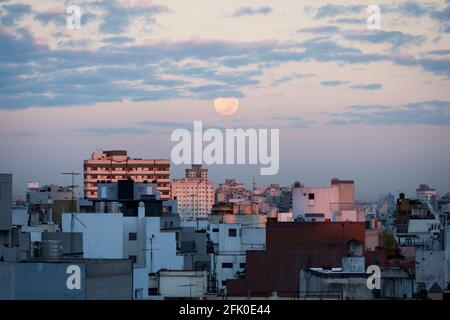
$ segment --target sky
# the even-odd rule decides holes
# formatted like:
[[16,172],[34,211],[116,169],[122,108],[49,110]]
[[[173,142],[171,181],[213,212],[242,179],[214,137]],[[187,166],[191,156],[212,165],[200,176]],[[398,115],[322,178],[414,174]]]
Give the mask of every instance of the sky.
[[[66,185],[70,185],[70,178],[59,173],[66,171],[82,171],[83,161],[97,150],[126,149],[133,158],[169,158],[174,143],[170,141],[171,132],[178,128],[193,129],[193,122],[201,120],[209,128],[276,128],[280,130],[280,168],[277,175],[261,176],[256,165],[209,165],[210,178],[218,184],[230,176],[251,185],[253,177],[257,184],[279,183],[288,186],[298,180],[307,186],[328,186],[332,177],[355,180],[357,199],[363,201],[375,200],[380,193],[403,192],[412,196],[420,183],[427,183],[442,194],[450,191],[450,1],[306,1],[288,0],[266,1],[209,0],[33,1],[0,1],[0,173],[13,173],[14,193],[24,193],[27,180]],[[233,97],[239,99],[239,108],[233,115],[225,116],[214,111],[214,98]],[[67,9],[70,5],[77,5],[81,11],[80,28],[67,28]],[[378,5],[380,12],[380,29],[368,29],[368,5]],[[172,178],[182,178],[185,166],[171,165]]]

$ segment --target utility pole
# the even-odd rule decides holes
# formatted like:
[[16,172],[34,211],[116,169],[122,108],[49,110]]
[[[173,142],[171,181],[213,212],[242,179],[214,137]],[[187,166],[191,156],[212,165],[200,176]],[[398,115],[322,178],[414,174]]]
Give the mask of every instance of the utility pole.
[[150,265],[151,263],[150,268],[150,273],[153,273],[153,244],[154,236],[152,233],[152,236],[150,238]]

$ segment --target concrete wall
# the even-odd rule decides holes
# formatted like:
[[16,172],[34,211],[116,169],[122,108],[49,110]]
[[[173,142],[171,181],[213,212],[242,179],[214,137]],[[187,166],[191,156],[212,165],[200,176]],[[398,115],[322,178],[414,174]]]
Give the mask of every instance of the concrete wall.
[[[146,265],[150,272],[156,272],[162,269],[175,270],[179,270],[183,269],[183,264],[184,260],[182,256],[177,255],[176,244],[176,236],[175,232],[161,232],[160,227],[160,217],[146,217],[146,243],[145,248],[146,256]],[[154,236],[152,241],[151,239],[152,235]]]
[[421,282],[425,283],[426,289],[429,290],[432,285],[436,282],[443,290],[446,286],[445,275],[445,251],[436,251],[417,249],[416,252],[416,279],[418,283]]
[[[40,262],[0,263],[0,299],[37,300],[72,300],[95,299],[131,299],[132,291],[132,273],[131,264],[127,260],[117,261],[88,261],[84,260],[69,262],[63,262],[62,260],[57,262]],[[67,273],[67,267],[77,265],[80,269],[80,289],[69,289],[67,286],[67,278],[72,275]]]
[[27,226],[29,217],[27,208],[13,208],[12,211],[12,218],[11,225],[18,226]]
[[133,299],[138,300],[143,299],[148,299],[149,279],[148,272],[147,268],[134,268],[133,271]]
[[64,213],[62,219],[62,232],[83,232],[83,249],[85,258],[99,258],[118,259],[123,258],[123,218],[122,214],[108,214],[84,213],[74,214],[74,218],[68,213]]
[[346,273],[326,274],[306,269],[302,269],[300,272],[300,283],[299,285],[301,298],[338,298],[339,296],[343,299],[358,300],[362,300],[373,299],[373,295],[366,285],[368,275],[364,273],[357,274],[351,273]]
[[166,297],[189,298],[202,298],[207,290],[207,275],[206,271],[178,271],[174,272],[166,271],[162,271],[159,275],[159,292],[162,296]]
[[91,262],[86,265],[86,300],[128,300],[132,299],[133,289],[133,270],[131,261],[127,260],[120,261],[105,261]]
[[85,299],[86,295],[85,274],[85,266],[81,264],[76,264],[80,266],[81,276],[81,289],[68,290],[66,283],[68,275],[66,272],[67,267],[75,263],[0,263],[0,299],[15,299],[52,300],[56,299],[65,300],[78,300]]

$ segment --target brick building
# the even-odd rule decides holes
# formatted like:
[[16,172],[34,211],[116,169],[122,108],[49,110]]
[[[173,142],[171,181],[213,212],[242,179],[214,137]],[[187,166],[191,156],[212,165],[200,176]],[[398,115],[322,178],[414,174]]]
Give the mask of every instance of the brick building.
[[357,240],[364,244],[365,232],[365,226],[363,222],[277,222],[269,221],[266,228],[266,251],[247,251],[246,258],[246,270],[244,279],[232,280],[227,281],[227,296],[267,296],[275,292],[281,297],[294,297],[298,295],[299,285],[299,272],[301,267],[319,267],[326,268],[341,267],[342,257],[346,255],[347,242],[351,240]]

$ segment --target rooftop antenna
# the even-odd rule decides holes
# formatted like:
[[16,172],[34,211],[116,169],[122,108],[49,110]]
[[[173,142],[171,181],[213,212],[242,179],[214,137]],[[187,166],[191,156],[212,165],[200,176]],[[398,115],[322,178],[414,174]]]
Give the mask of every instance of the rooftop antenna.
[[79,187],[77,186],[79,185],[75,185],[75,176],[77,176],[81,174],[81,173],[76,172],[72,171],[73,172],[63,172],[60,174],[67,175],[71,175],[72,177],[72,183],[69,187],[71,188],[72,193],[71,198],[72,196],[72,211],[76,210],[75,209],[74,200],[75,202],[74,195],[74,189]]
[[257,189],[256,188],[256,185],[255,178],[253,175],[253,190]]

